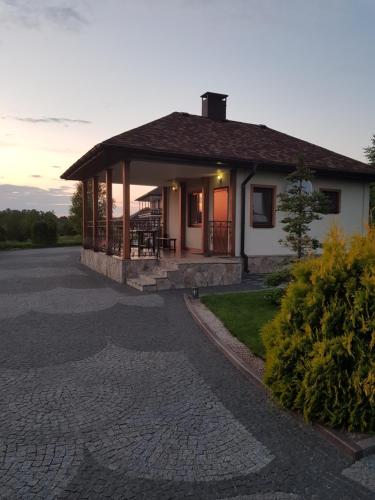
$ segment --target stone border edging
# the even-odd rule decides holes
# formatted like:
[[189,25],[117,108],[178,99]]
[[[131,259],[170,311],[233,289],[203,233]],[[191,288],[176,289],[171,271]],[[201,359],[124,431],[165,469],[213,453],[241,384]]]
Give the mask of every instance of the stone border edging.
[[[262,377],[264,369],[264,362],[256,356],[243,344],[239,340],[232,336],[220,320],[198,299],[193,299],[190,295],[184,294],[185,305],[193,318],[206,334],[234,366],[261,388],[270,396],[270,391],[263,381]],[[317,423],[311,426],[327,440],[355,460],[356,460],[375,453],[375,437],[371,437],[357,441],[350,438],[345,434],[326,427],[321,424]],[[301,415],[291,411],[287,412],[302,424],[306,424]]]

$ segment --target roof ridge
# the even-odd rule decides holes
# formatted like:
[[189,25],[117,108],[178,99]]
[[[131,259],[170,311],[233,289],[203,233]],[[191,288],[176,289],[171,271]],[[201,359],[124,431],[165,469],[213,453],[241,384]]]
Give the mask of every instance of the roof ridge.
[[254,123],[228,119],[222,120],[218,120],[203,116],[189,113],[181,112],[175,112],[171,114],[177,114],[188,115],[194,117],[206,119],[211,120],[215,122],[222,123],[231,123],[252,126],[261,128],[275,133],[280,134],[289,138],[300,141],[310,146],[316,147],[329,153],[337,155],[343,158],[356,161],[366,166],[372,166],[372,165],[361,160],[356,159],[342,154],[312,142],[279,130],[264,124],[258,124]]

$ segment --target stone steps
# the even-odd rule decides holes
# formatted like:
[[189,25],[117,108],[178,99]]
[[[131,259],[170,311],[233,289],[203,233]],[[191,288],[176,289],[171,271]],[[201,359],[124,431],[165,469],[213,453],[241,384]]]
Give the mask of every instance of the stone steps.
[[144,292],[155,292],[164,290],[188,288],[195,286],[201,287],[237,284],[241,282],[242,265],[240,259],[233,259],[229,260],[221,259],[202,259],[189,260],[180,259],[182,261],[168,260],[153,261],[145,267],[138,268],[133,267],[131,275],[127,278],[126,283],[130,286]]
[[172,289],[172,284],[168,278],[168,273],[178,270],[178,266],[175,262],[163,261],[153,269],[148,274],[140,273],[137,277],[129,278],[127,279],[126,284],[130,286],[144,292],[153,292]]

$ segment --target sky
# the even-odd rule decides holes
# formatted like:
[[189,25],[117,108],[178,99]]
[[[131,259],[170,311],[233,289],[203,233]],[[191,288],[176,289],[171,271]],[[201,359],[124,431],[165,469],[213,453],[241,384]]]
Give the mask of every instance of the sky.
[[[375,28],[375,0],[0,0],[0,208],[54,210],[57,215],[67,215],[74,183],[58,179],[64,170],[95,144],[112,136],[175,111],[201,114],[201,93],[209,91],[229,94],[227,113],[229,119],[263,124],[360,160],[365,161],[363,150],[375,132]],[[138,186],[132,189],[132,199],[150,189]]]

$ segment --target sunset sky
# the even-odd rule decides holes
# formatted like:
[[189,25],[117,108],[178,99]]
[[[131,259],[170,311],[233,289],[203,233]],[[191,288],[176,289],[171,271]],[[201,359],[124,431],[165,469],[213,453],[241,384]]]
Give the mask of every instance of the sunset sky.
[[[175,111],[200,114],[200,96],[204,91],[228,92],[228,119],[261,123],[360,160],[364,160],[363,150],[375,132],[375,69],[374,58],[375,36],[375,0],[48,0],[0,0],[0,208],[34,208],[54,211],[59,216],[67,213],[73,184],[59,179],[63,171],[95,144],[111,136]],[[138,187],[131,192],[133,197],[145,192],[145,188]]]

